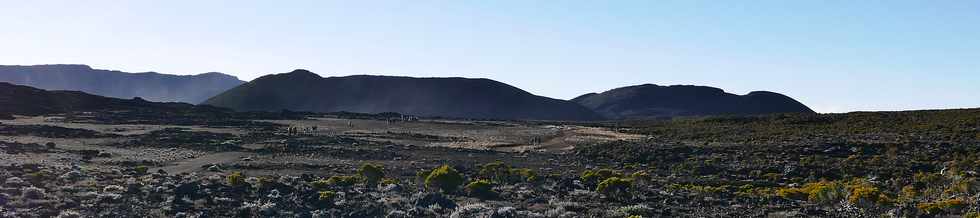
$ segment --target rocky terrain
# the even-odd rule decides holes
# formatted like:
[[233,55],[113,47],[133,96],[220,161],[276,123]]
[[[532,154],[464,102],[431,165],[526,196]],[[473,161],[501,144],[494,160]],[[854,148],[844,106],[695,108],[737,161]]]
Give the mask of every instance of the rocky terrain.
[[0,154],[0,217],[551,217],[977,217],[980,213],[980,156],[980,109],[832,114],[796,113],[602,121],[519,121],[456,119],[385,113],[238,112],[218,107],[109,98],[70,91],[49,91],[0,82]]
[[137,73],[95,69],[85,65],[40,65],[26,66],[0,65],[0,81],[14,84],[30,86],[42,89],[53,90],[79,91],[103,96],[127,99],[138,97],[151,101],[164,102],[180,102],[196,104],[202,102],[208,98],[245,82],[233,76],[214,72],[188,76],[162,74],[153,72]]
[[0,216],[13,217],[533,217],[976,217],[980,192],[977,152],[980,147],[980,109],[961,110],[859,113],[819,115],[812,114],[579,123],[480,121],[437,119],[409,119],[396,114],[310,114],[285,117],[230,116],[222,125],[190,122],[146,122],[89,112],[103,121],[65,119],[64,114],[16,117],[0,123]]

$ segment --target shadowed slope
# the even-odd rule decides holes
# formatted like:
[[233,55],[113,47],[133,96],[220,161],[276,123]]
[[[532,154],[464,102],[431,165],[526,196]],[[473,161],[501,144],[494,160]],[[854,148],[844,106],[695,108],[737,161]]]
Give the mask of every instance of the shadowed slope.
[[127,98],[140,97],[151,101],[199,103],[210,97],[243,83],[235,77],[219,73],[208,73],[190,76],[170,75],[150,72],[146,73],[129,73],[114,71],[93,69],[85,65],[38,65],[34,66],[0,66],[0,82],[6,82],[49,90],[65,90],[78,91],[110,97]]
[[649,84],[635,86],[623,87],[600,93],[590,93],[571,100],[595,111],[604,117],[617,119],[630,118],[717,115],[731,114],[740,115],[778,113],[814,113],[808,107],[787,96],[772,92],[760,91],[752,92],[746,95],[735,95],[714,87],[681,85],[675,86],[661,86]]
[[591,120],[599,118],[593,112],[577,104],[561,100],[537,96],[506,84],[487,79],[449,78],[421,78],[359,75],[355,76],[322,78],[311,72],[304,70],[297,70],[289,73],[265,76],[230,90],[212,98],[204,103],[212,105],[246,111],[264,111],[289,110],[323,112],[345,111],[367,113],[395,112],[414,115],[468,118],[549,120]]

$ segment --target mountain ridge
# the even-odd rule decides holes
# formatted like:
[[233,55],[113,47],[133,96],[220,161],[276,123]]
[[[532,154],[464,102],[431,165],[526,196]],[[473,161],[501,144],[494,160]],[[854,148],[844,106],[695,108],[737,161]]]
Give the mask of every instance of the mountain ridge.
[[272,74],[261,77],[209,99],[204,104],[241,110],[257,110],[261,111],[290,110],[321,112],[334,112],[343,111],[367,113],[395,112],[415,115],[463,118],[494,119],[567,120],[595,120],[600,118],[586,108],[571,102],[535,95],[510,85],[489,79],[482,78],[436,77],[423,78],[394,76],[360,75],[333,77],[322,77],[309,71],[300,69],[288,73]]
[[137,97],[143,98],[151,101],[170,102],[200,103],[210,97],[245,82],[234,76],[216,72],[211,72],[193,75],[176,75],[151,72],[128,73],[123,71],[94,69],[87,65],[75,64],[51,64],[49,65],[0,65],[0,82],[6,82],[49,90],[59,90],[80,91],[97,95],[127,99]]
[[663,86],[652,84],[643,84],[616,88],[600,93],[588,93],[569,100],[578,103],[609,119],[620,119],[685,116],[728,115],[748,115],[778,113],[816,113],[805,105],[789,97],[779,93],[768,91],[753,91],[743,95],[728,93],[719,88],[707,86],[685,85],[677,85]]

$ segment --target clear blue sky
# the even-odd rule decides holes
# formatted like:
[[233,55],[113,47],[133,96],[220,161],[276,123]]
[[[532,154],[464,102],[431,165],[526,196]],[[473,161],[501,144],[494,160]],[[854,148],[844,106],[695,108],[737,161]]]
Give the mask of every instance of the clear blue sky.
[[262,75],[306,68],[327,77],[357,74],[482,77],[505,82],[539,95],[567,99],[585,93],[644,83],[710,85],[738,94],[756,90],[769,90],[787,94],[822,112],[980,107],[980,1],[782,1],[337,1],[3,1],[0,12],[0,64],[32,64],[79,63],[102,69],[188,74],[216,71],[232,74],[248,81]]

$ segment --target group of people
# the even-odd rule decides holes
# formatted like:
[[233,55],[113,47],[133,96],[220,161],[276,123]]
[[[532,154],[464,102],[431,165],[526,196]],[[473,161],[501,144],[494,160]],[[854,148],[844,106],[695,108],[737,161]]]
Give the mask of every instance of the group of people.
[[302,127],[296,127],[290,126],[285,129],[285,134],[291,136],[306,135],[310,135],[315,136],[320,135],[319,129],[318,126]]

